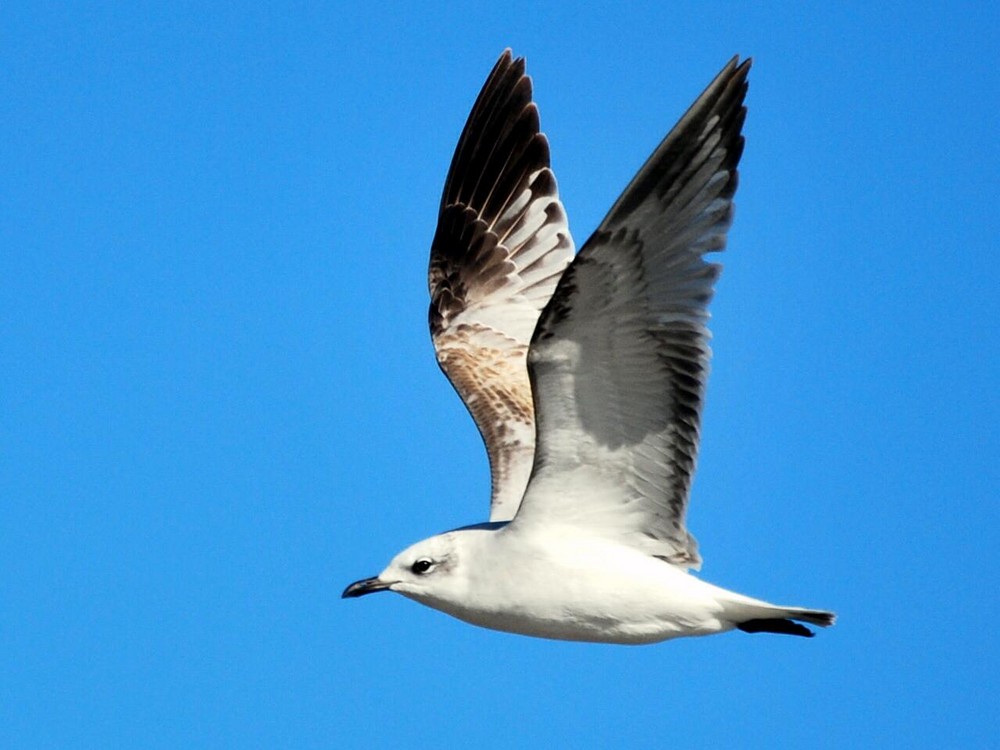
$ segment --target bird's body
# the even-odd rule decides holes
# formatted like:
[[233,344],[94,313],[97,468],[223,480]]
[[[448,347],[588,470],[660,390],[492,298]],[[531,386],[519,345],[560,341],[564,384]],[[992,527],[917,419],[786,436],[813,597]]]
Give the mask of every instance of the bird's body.
[[725,619],[725,601],[729,594],[663,561],[606,539],[559,533],[521,533],[510,527],[462,529],[449,533],[464,571],[455,587],[428,597],[400,588],[401,593],[472,624],[519,634],[553,639],[634,644],[655,642],[682,635],[703,635],[730,629],[735,625]]
[[460,598],[435,600],[432,606],[473,624],[514,633],[554,639],[622,643],[650,643],[678,635],[706,634],[728,629],[718,618],[722,613],[714,587],[662,561],[608,540],[573,535],[520,533],[510,526],[496,530],[456,530],[454,542],[462,551],[457,554],[468,563],[464,576],[467,587]]
[[[474,625],[524,635],[553,639],[626,644],[646,644],[683,636],[707,635],[731,630],[746,622],[792,618],[829,625],[829,613],[776,606],[712,585],[674,565],[613,540],[567,528],[523,529],[515,523],[492,523],[453,530],[424,541],[401,553],[387,571],[387,579],[398,579],[394,591]],[[432,589],[406,581],[407,562],[425,557],[438,561],[444,572]]]
[[720,268],[702,256],[724,249],[733,211],[749,62],[730,61],[654,152],[576,256],[522,61],[507,52],[499,59],[470,113],[446,181],[430,262],[431,330],[439,363],[467,405],[486,443],[493,477],[490,522],[433,536],[401,552],[379,576],[356,582],[344,591],[345,598],[388,589],[475,625],[532,636],[566,640],[636,644],[733,630],[812,636],[798,621],[825,626],[833,623],[832,612],[773,605],[714,586],[687,572],[701,565],[697,544],[686,528],[685,517],[697,451],[708,358],[707,308]]

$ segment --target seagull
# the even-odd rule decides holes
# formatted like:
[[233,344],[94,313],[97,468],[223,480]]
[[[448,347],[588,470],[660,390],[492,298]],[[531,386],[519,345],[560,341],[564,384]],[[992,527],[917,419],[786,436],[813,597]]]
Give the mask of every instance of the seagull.
[[732,220],[750,60],[731,59],[651,155],[576,255],[524,62],[507,50],[499,57],[471,110],[446,177],[429,264],[430,328],[438,363],[464,402],[484,439],[491,471],[490,521],[436,535],[401,551],[379,575],[349,584],[344,599],[390,590],[474,625],[532,637],[638,645],[733,630],[813,636],[804,624],[833,625],[833,612],[772,604],[721,588],[690,574],[702,561],[685,521],[699,441],[700,420],[710,357],[707,307],[721,268],[703,256],[723,250]]

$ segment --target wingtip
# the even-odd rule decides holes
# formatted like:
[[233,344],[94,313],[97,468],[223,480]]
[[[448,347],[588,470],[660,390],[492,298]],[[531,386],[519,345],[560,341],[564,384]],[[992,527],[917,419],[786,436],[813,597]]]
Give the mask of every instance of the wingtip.
[[804,626],[787,618],[755,618],[736,624],[737,629],[743,632],[752,634],[757,633],[767,633],[798,636],[800,637],[813,638],[816,634]]
[[521,56],[515,56],[511,47],[506,47],[499,56],[494,67],[497,70],[507,68],[518,67],[521,74],[523,75],[526,62],[525,57]]
[[747,57],[741,60],[740,55],[736,54],[730,58],[706,89],[706,92],[712,89],[717,85],[721,84],[726,87],[731,86],[733,81],[737,81],[742,84],[745,93],[748,82],[749,72],[752,66],[753,61],[753,57]]
[[752,67],[753,57],[747,57],[743,58],[737,53],[732,56],[726,63],[720,71],[717,78],[736,73],[745,75],[748,70]]

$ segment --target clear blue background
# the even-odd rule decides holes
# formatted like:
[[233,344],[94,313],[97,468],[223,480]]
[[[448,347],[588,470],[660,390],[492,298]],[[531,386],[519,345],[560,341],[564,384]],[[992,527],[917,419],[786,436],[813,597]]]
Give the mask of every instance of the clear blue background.
[[[649,3],[602,9],[535,3],[376,4],[12,3],[0,9],[0,746],[5,748],[984,747],[997,742],[1000,265],[997,238],[1000,12],[992,3]],[[346,583],[377,572],[400,547],[438,531],[485,518],[487,465],[473,424],[435,365],[427,333],[425,273],[437,202],[454,144],[483,79],[504,46],[527,57],[572,229],[580,245],[648,153],[731,54],[755,56],[736,223],[714,309],[715,359],[690,523],[702,546],[708,580],[780,602],[837,609],[841,622],[812,640],[736,634],[635,648],[545,642],[476,629],[393,595],[341,602]]]

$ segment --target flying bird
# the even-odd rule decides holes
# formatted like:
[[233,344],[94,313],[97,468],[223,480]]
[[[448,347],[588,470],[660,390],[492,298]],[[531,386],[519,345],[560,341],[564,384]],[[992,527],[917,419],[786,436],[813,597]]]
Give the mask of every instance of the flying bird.
[[775,605],[712,585],[688,572],[701,567],[698,546],[684,523],[698,448],[701,414],[710,356],[707,308],[721,267],[704,256],[724,249],[733,214],[750,60],[731,59],[647,160],[576,255],[523,59],[506,50],[496,63],[470,112],[446,178],[429,262],[430,328],[438,362],[469,410],[485,442],[492,478],[489,522],[456,529],[419,542],[399,553],[379,575],[350,584],[343,598],[390,590],[470,623],[492,629],[551,639],[637,644],[734,630],[813,636],[801,622],[825,627],[835,622],[833,612]]

